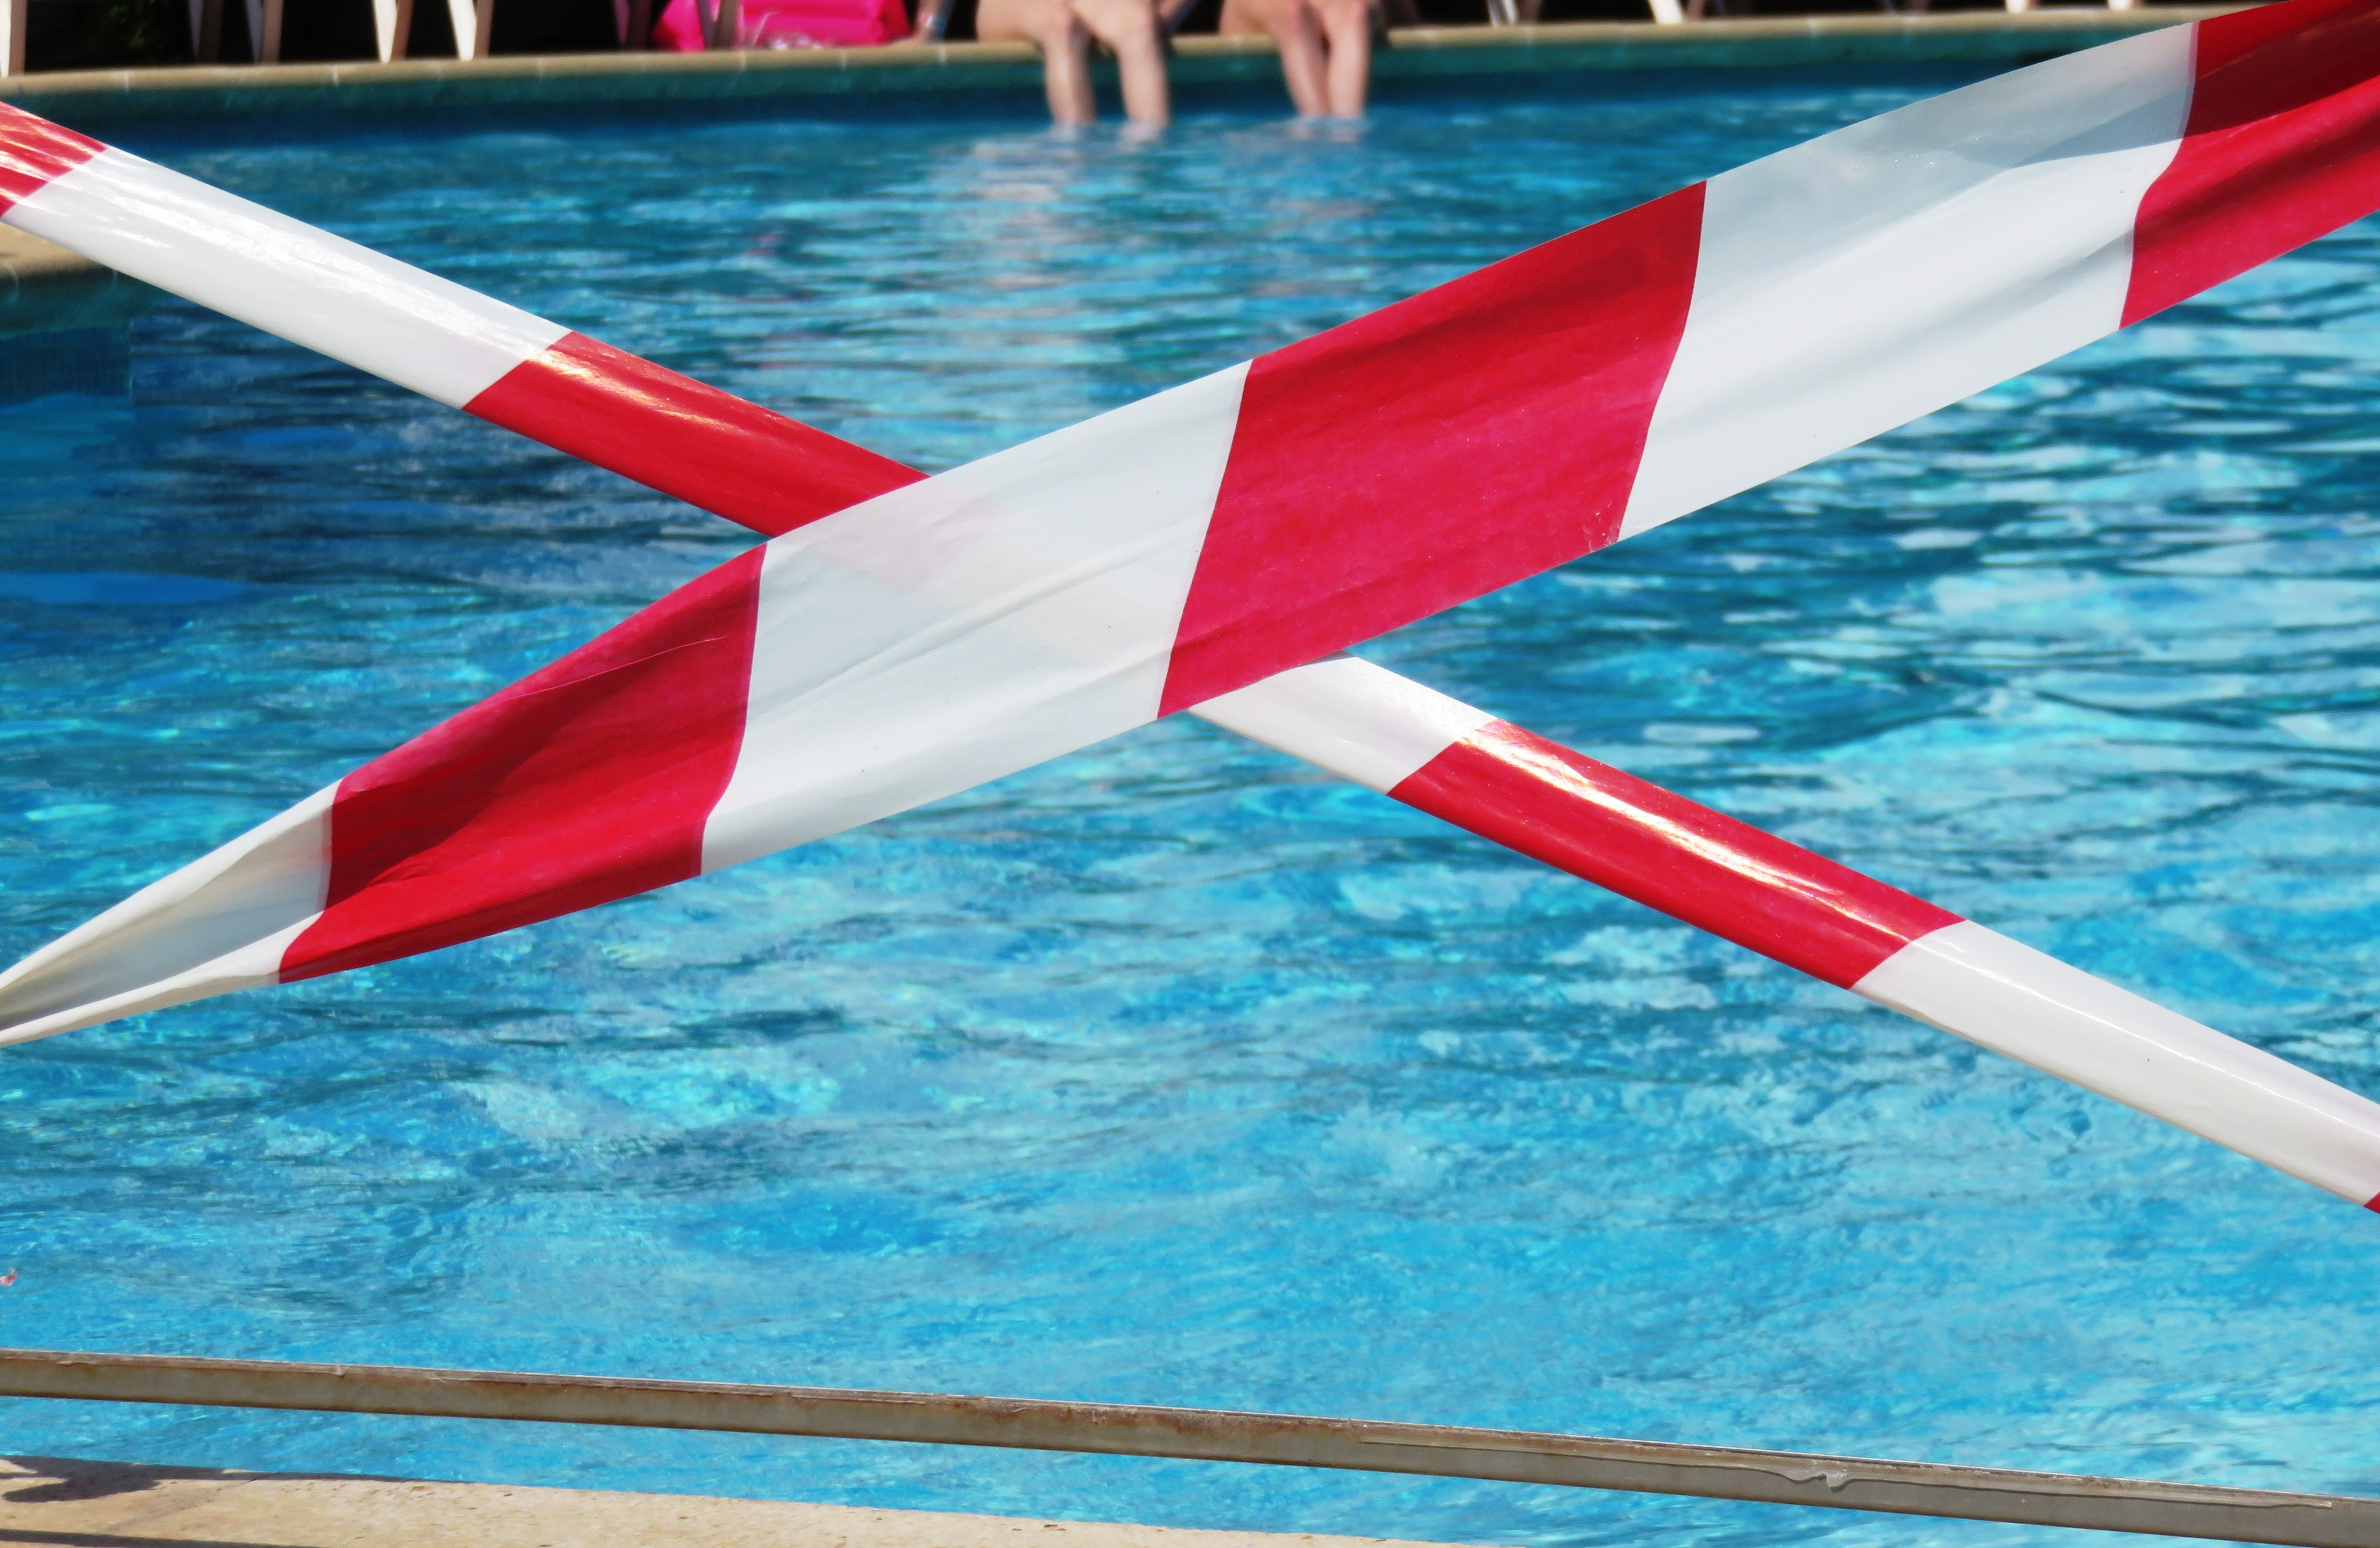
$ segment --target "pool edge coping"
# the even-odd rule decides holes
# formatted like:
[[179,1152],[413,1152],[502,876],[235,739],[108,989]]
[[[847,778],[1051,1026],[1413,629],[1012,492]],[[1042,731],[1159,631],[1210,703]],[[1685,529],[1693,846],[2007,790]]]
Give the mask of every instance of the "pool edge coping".
[[[208,66],[40,73],[0,79],[0,100],[63,118],[185,118],[285,112],[401,112],[419,108],[641,102],[720,102],[1039,89],[1038,56],[1026,44],[956,42],[868,49],[503,55],[470,61],[446,59],[264,66]],[[1376,61],[1382,80],[1533,74],[2011,60],[2065,52],[2248,7],[2238,5],[2141,7],[1728,18],[1670,27],[1645,22],[1576,22],[1506,28],[1441,27],[1397,30]],[[1175,41],[1174,77],[1187,85],[1269,79],[1277,73],[1269,39],[1195,35]]]

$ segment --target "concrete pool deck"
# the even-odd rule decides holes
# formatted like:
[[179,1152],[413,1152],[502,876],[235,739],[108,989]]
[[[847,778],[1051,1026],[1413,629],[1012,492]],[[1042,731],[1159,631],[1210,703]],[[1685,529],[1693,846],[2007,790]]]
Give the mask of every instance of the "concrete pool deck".
[[[631,53],[273,66],[204,67],[42,73],[0,79],[0,99],[78,126],[136,119],[245,118],[285,113],[414,115],[441,109],[638,103],[783,102],[911,93],[1021,93],[1038,103],[1038,57],[1024,44],[950,43],[851,50],[754,51],[693,54]],[[1387,99],[1399,80],[1529,76],[1558,72],[1618,72],[1956,62],[2022,62],[2244,7],[2159,5],[2123,12],[2098,8],[1740,18],[1667,26],[1633,22],[1399,30],[1375,65]],[[1269,40],[1197,35],[1177,40],[1173,77],[1183,86],[1277,83],[1279,72]]]
[[70,1548],[159,1548],[172,1543],[216,1548],[1012,1548],[1029,1543],[1044,1548],[1418,1548],[1387,1540],[1159,1528],[704,1497],[318,1475],[289,1475],[29,1457],[0,1458],[0,1544],[46,1544]]

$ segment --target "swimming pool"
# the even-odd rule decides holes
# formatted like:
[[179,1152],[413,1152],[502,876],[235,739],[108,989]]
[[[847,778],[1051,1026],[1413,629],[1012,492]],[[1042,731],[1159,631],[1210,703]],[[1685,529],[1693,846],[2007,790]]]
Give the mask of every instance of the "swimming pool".
[[[2349,1417],[2365,1406],[2376,1222],[2283,1179],[1186,721],[787,856],[432,958],[181,1010],[3,1053],[8,1343],[721,1377],[1299,1409],[2336,1489],[2380,1489]],[[2086,354],[1767,490],[1378,643],[1401,670],[1866,868],[2371,1092],[2379,604],[2370,437],[2380,247],[2360,227]],[[1362,128],[1303,128],[1244,109],[1193,115],[1155,146],[1001,121],[492,126],[432,136],[137,149],[911,460],[940,467],[1295,337],[1689,179],[1937,88],[1938,80],[1730,79],[1717,91],[1391,104]],[[13,957],[749,542],[726,526],[199,311],[168,307],[138,325],[130,401],[57,396],[2,415],[0,950]],[[2049,1533],[1393,1478],[810,1442],[11,1403],[8,1450],[212,1465],[371,1471],[1494,1542],[2048,1541]]]

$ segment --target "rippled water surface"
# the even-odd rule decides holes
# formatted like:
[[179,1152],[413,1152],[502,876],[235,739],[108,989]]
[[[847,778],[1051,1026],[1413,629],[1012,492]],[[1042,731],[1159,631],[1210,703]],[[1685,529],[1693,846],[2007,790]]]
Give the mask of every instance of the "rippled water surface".
[[[2379,1491],[2380,1220],[2220,1152],[1192,722],[1170,722],[965,797],[657,895],[405,963],[177,1010],[1,1053],[0,1342],[733,1378],[1288,1409],[2306,1487]],[[2358,228],[2078,357],[1718,509],[1377,643],[1378,659],[1940,901],[2365,1091],[2379,1093],[2380,756],[2380,240]],[[1054,136],[1021,116],[905,124],[635,121],[148,149],[176,165],[918,463],[942,467],[1290,340],[1734,162],[1940,89],[1946,81],[1730,77],[1708,95],[1575,81],[1519,103],[1391,101],[1363,128],[1302,132],[1261,101],[1191,115],[1159,145]],[[707,516],[178,304],[137,323],[130,399],[58,396],[0,412],[0,951],[18,955],[747,544]],[[2052,1533],[1400,1478],[771,1439],[4,1404],[6,1451],[683,1491],[1515,1543],[2046,1543]]]

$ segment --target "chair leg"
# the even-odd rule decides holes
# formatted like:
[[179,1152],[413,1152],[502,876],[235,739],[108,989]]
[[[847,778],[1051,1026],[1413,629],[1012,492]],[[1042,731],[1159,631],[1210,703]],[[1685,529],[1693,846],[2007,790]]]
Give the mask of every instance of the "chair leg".
[[467,60],[487,57],[492,29],[493,0],[447,0],[450,18],[455,40],[457,58]]
[[1518,21],[1518,14],[1515,0],[1488,0],[1488,19],[1491,26],[1501,28],[1514,26]]
[[408,42],[414,0],[373,0],[373,6],[377,45],[381,61],[386,63],[405,58]]
[[24,74],[26,21],[30,0],[0,0],[0,78]]
[[251,34],[256,62],[262,64],[276,64],[280,62],[285,0],[261,0],[261,23]]
[[733,50],[737,47],[740,30],[740,0],[718,0],[711,30],[707,40],[707,48]]
[[190,0],[188,8],[193,57],[197,62],[210,64],[221,62],[224,0]]

